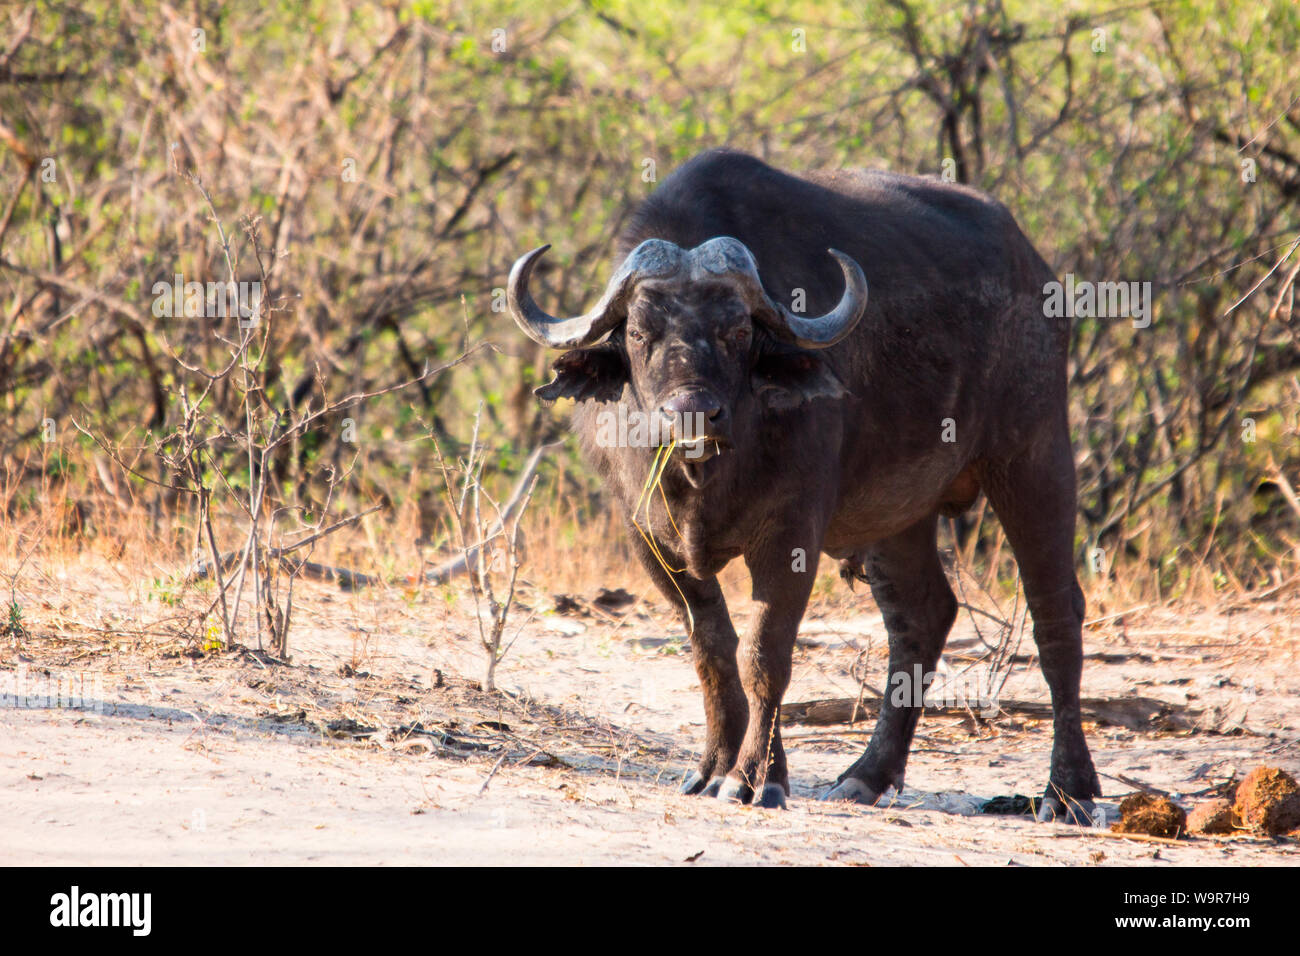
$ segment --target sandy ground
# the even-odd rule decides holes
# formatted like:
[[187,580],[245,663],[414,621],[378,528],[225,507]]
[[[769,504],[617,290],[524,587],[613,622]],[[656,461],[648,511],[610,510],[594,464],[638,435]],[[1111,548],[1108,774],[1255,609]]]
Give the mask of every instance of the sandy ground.
[[[527,595],[536,611],[497,673],[509,696],[483,694],[475,685],[483,664],[463,605],[442,592],[344,595],[326,584],[309,584],[300,599],[292,667],[237,653],[198,655],[192,643],[165,638],[168,605],[108,598],[100,582],[68,575],[28,598],[28,638],[2,645],[0,668],[0,777],[8,804],[0,824],[0,864],[642,864],[1297,865],[1300,840],[1240,837],[1159,843],[1123,839],[1100,831],[969,812],[991,796],[1040,793],[1047,774],[1051,722],[1006,714],[984,721],[957,715],[923,717],[908,771],[908,787],[889,808],[818,803],[815,798],[862,750],[872,722],[785,728],[794,792],[787,812],[741,808],[674,792],[702,743],[703,711],[688,648],[661,608],[641,602],[608,614],[580,596],[576,609],[557,614],[553,594]],[[1300,773],[1300,603],[1144,610],[1100,621],[1086,631],[1085,697],[1162,700],[1168,717],[1129,726],[1086,724],[1110,811],[1122,796],[1144,787],[1167,792],[1187,807],[1230,777],[1263,763]],[[870,598],[859,593],[809,611],[787,702],[858,696],[859,680],[884,685],[885,633]],[[1000,699],[1046,701],[1046,691],[1026,637]],[[947,666],[977,668],[982,647],[971,617],[963,614],[948,645]]]

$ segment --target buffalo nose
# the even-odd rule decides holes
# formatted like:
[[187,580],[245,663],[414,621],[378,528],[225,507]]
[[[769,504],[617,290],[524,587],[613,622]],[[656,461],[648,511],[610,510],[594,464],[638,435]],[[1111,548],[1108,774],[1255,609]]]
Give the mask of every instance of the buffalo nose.
[[661,407],[661,411],[668,417],[699,414],[710,420],[716,417],[721,411],[719,403],[709,395],[697,392],[684,392],[673,395]]
[[725,423],[726,415],[717,399],[707,393],[694,391],[683,391],[675,394],[661,405],[660,412],[672,429],[672,434],[679,439],[692,439],[707,436]]

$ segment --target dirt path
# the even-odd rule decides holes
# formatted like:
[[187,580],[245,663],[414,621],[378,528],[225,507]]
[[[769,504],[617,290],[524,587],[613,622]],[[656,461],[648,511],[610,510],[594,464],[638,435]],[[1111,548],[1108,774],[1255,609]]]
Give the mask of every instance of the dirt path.
[[[890,809],[821,804],[813,798],[860,752],[872,724],[786,727],[794,792],[788,812],[742,809],[674,793],[701,740],[704,715],[683,640],[637,606],[618,617],[580,606],[572,615],[541,613],[526,629],[498,674],[510,697],[484,695],[459,675],[478,675],[481,660],[463,619],[437,595],[341,597],[322,585],[304,611],[292,667],[268,665],[244,654],[185,657],[183,643],[116,637],[110,624],[84,628],[98,593],[88,585],[51,596],[31,615],[33,636],[0,655],[0,770],[8,806],[0,824],[0,863],[140,864],[352,863],[587,864],[642,863],[1038,864],[1043,863],[1293,865],[1300,863],[1300,841],[1236,839],[1155,844],[1021,819],[961,813],[995,795],[1039,794],[1046,776],[1051,722],[1006,715],[986,722],[958,716],[923,718],[902,798]],[[1088,725],[1109,807],[1142,784],[1187,799],[1263,762],[1300,772],[1300,606],[1272,606],[1241,613],[1149,611],[1088,630],[1084,696],[1159,698],[1175,713],[1195,710],[1201,730]],[[883,684],[885,649],[879,617],[866,601],[855,612],[824,608],[806,621],[788,701],[857,695],[854,667],[876,686]],[[1002,698],[1046,700],[1036,666],[1026,659],[1011,673]],[[950,641],[948,663],[956,670],[979,645],[965,617]],[[46,697],[82,694],[78,708]],[[332,626],[347,610],[354,627]]]

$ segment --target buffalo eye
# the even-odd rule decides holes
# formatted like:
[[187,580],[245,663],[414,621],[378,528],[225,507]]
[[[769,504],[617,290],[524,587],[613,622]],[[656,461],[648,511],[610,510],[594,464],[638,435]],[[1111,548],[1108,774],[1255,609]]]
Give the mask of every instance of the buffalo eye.
[[645,337],[641,332],[635,329],[628,329],[627,334],[630,340],[638,344],[644,343]]

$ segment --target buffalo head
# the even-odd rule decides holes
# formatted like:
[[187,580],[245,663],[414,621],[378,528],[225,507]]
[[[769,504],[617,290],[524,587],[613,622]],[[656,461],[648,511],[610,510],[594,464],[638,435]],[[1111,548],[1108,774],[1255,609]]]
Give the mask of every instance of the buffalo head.
[[848,336],[866,310],[867,284],[861,268],[849,256],[828,249],[843,271],[846,286],[838,305],[824,316],[797,316],[765,292],[751,251],[736,239],[724,235],[687,250],[662,239],[647,239],[634,249],[612,276],[593,310],[573,318],[557,318],[541,310],[528,292],[533,267],[550,246],[543,246],[522,256],[511,269],[506,296],[510,313],[526,335],[539,344],[568,351],[555,362],[556,379],[536,392],[543,399],[618,401],[629,384],[632,402],[643,415],[659,416],[663,425],[652,433],[676,439],[685,455],[698,460],[732,444],[736,419],[753,399],[767,408],[788,408],[816,398],[844,395],[843,385],[813,352],[833,345]]

